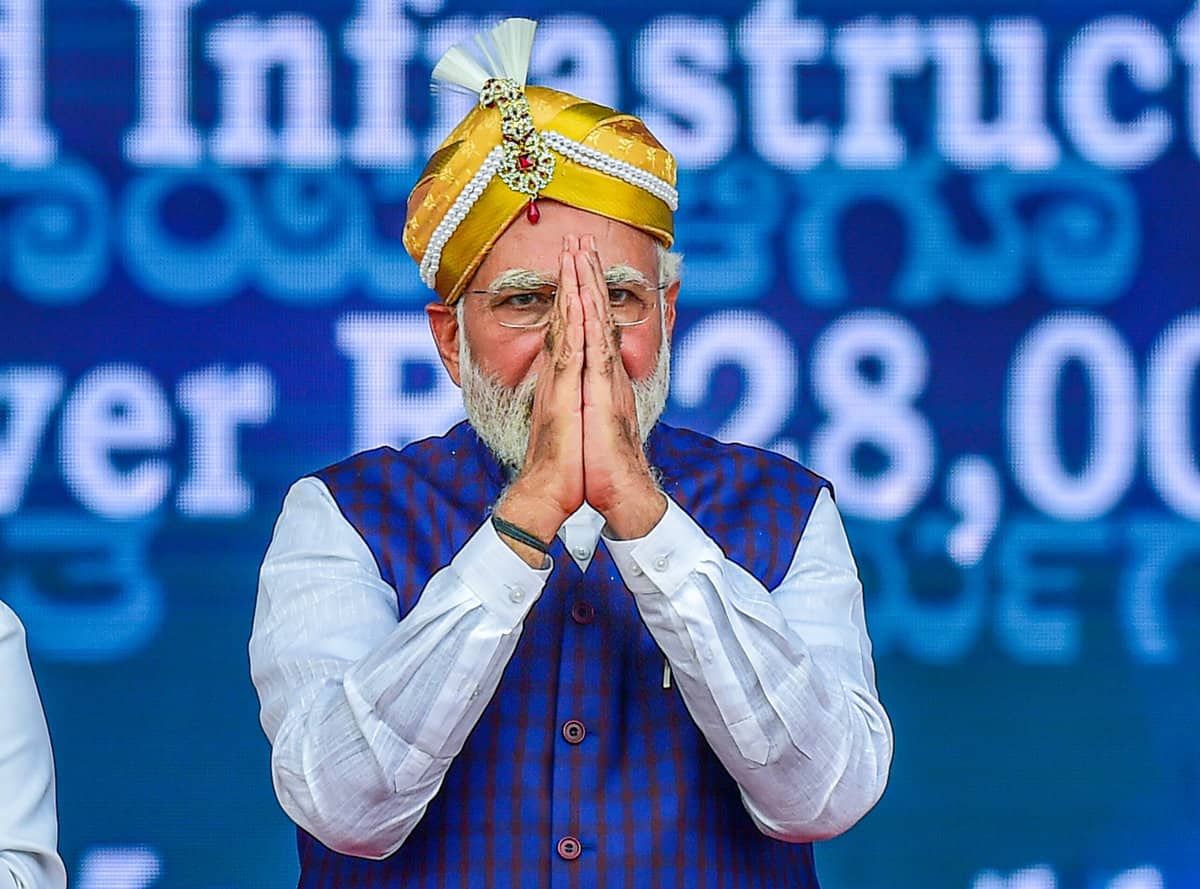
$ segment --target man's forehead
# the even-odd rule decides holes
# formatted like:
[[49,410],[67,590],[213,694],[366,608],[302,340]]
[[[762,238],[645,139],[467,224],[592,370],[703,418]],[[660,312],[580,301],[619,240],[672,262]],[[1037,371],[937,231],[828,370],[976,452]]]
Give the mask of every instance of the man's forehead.
[[538,223],[530,222],[524,214],[519,215],[496,239],[490,250],[504,252],[507,248],[543,254],[549,252],[556,254],[562,250],[564,237],[591,237],[595,239],[600,253],[607,259],[610,254],[620,254],[628,258],[652,249],[655,242],[653,237],[635,226],[589,211],[580,209],[555,201],[544,200],[537,202],[542,211]]
[[513,221],[486,253],[466,289],[492,289],[491,284],[499,276],[515,270],[527,270],[550,282],[557,281],[564,243],[568,239],[591,236],[595,239],[597,251],[606,270],[621,265],[638,270],[647,281],[657,279],[658,258],[655,239],[639,229],[619,221],[553,201],[539,201],[542,211],[539,223],[530,223],[523,214]]
[[[493,285],[503,282],[514,281],[524,281],[557,284],[559,279],[559,268],[557,264],[552,268],[543,268],[539,269],[526,266],[514,266],[494,271]],[[610,280],[649,280],[649,273],[627,262],[604,263],[603,270],[606,278]]]

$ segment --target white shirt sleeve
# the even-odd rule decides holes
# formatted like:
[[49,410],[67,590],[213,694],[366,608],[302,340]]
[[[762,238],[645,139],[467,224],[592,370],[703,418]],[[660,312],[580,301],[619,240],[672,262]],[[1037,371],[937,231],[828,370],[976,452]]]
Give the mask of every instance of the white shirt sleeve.
[[251,675],[260,697],[262,725],[272,744],[272,777],[281,806],[295,822],[337,852],[379,859],[397,850],[418,822],[496,688],[520,636],[524,618],[540,594],[551,569],[532,570],[498,536],[486,521],[447,565],[430,579],[414,608],[400,621],[395,590],[382,580],[370,549],[342,514],[323,482],[305,477],[290,489],[262,567],[250,648]]
[[66,871],[57,851],[57,823],[53,758],[47,726],[27,654],[24,630],[16,615],[0,601],[0,719],[0,815],[0,889],[65,889]]
[[683,509],[668,498],[668,511],[649,535],[633,541],[604,540],[649,629],[664,652],[690,714],[741,789],[744,805],[760,830],[773,837],[794,841],[822,840],[845,831],[874,805],[886,786],[893,746],[891,725],[878,698],[857,570],[836,506],[827,491],[821,491],[785,578],[771,591],[724,554]]

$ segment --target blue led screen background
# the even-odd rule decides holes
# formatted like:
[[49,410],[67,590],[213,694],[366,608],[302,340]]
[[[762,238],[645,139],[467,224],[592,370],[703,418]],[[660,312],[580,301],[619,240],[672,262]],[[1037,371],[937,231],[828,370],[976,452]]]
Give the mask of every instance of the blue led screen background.
[[526,14],[543,20],[531,79],[640,113],[681,162],[678,246],[686,255],[668,420],[797,456],[833,480],[864,580],[881,692],[898,739],[891,786],[878,808],[847,836],[817,847],[823,883],[837,889],[1193,889],[1200,886],[1200,299],[1200,7],[1181,2],[922,2],[590,3],[492,8],[443,0],[370,0],[336,5],[300,0],[0,0],[0,594],[23,618],[57,753],[62,854],[79,889],[256,889],[295,882],[293,830],[275,802],[246,657],[258,565],[289,482],[360,448],[437,433],[462,416],[457,392],[442,373],[420,310],[429,297],[399,244],[404,198],[423,159],[464,109],[462,96],[428,91],[428,71],[444,47],[499,15]]

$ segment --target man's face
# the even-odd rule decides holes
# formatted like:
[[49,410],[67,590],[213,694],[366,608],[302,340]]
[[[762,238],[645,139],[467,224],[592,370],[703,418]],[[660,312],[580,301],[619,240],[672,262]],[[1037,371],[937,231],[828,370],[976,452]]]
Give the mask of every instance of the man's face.
[[[436,304],[426,307],[441,356],[455,383],[463,387],[469,415],[480,434],[503,462],[519,466],[528,432],[528,414],[536,372],[532,368],[546,341],[546,327],[520,329],[502,326],[488,309],[488,294],[497,284],[521,278],[525,274],[545,282],[557,283],[564,236],[593,235],[605,275],[624,280],[639,278],[654,291],[659,281],[658,256],[655,239],[636,228],[555,202],[539,201],[540,221],[534,226],[522,215],[503,234],[466,287],[461,312]],[[644,437],[660,413],[669,375],[667,353],[674,322],[678,285],[671,285],[658,300],[656,293],[649,317],[641,324],[619,328],[620,353],[626,371],[634,385]]]
[[[529,374],[530,368],[545,343],[545,328],[517,329],[503,327],[492,320],[486,308],[486,296],[475,291],[490,291],[494,283],[515,271],[526,270],[546,281],[557,282],[564,236],[594,235],[602,265],[606,272],[618,266],[638,271],[651,286],[659,283],[656,241],[649,235],[631,226],[555,202],[542,200],[537,203],[542,215],[537,225],[529,223],[523,214],[504,232],[467,285],[463,296],[462,331],[454,324],[452,329],[438,330],[452,319],[438,320],[438,305],[430,306],[431,318],[441,354],[454,381],[460,385],[457,336],[466,336],[468,349],[481,370],[508,389],[516,388]],[[620,329],[621,355],[626,371],[632,380],[643,380],[653,372],[665,329],[669,335],[674,326],[676,286],[665,292],[661,317],[658,305],[644,324]]]

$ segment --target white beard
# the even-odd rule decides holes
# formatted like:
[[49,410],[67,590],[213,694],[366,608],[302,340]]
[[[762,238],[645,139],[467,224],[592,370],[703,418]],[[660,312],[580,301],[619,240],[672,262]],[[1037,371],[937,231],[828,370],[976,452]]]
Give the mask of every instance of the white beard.
[[[460,378],[466,412],[471,424],[480,438],[503,466],[517,471],[524,465],[531,429],[531,416],[537,377],[533,373],[514,388],[505,387],[495,376],[484,373],[473,359],[464,330],[460,327]],[[665,409],[670,381],[670,343],[664,329],[654,370],[646,380],[633,380],[633,386],[640,440],[644,445],[651,431]]]

